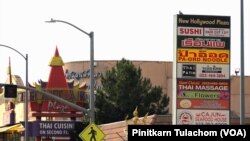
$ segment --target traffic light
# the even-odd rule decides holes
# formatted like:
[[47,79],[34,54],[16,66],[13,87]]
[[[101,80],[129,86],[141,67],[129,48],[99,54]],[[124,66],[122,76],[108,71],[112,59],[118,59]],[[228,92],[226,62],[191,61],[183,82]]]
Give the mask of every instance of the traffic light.
[[17,96],[17,85],[5,84],[4,87],[4,94],[5,98],[16,98]]

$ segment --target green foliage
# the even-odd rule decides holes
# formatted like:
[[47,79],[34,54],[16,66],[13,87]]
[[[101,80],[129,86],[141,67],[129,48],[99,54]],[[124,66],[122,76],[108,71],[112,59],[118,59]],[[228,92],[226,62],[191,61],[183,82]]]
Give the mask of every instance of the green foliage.
[[124,120],[124,119],[128,114],[130,119],[134,110],[138,105],[139,116],[143,116],[147,113],[152,114],[165,114],[169,112],[167,107],[169,102],[169,98],[163,94],[161,87],[157,86],[152,86],[150,79],[144,78],[141,75],[141,69],[136,67],[129,61],[125,59],[121,59],[123,60],[117,62],[116,67],[109,70],[101,77],[101,81],[103,88],[97,90],[96,99],[96,123],[100,124],[107,123]]

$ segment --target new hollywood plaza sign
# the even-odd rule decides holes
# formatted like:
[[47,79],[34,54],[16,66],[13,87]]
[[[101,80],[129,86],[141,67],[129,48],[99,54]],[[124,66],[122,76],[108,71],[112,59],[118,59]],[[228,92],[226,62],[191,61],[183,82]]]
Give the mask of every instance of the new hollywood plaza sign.
[[[226,103],[230,102],[230,81],[229,77],[230,67],[230,17],[228,16],[195,15],[176,15],[174,20],[176,28],[175,29],[175,38],[176,44],[174,44],[174,53],[173,74],[176,79],[173,79],[173,124],[230,124],[230,105]],[[207,97],[195,97],[198,95],[186,96],[186,94],[195,94],[193,93],[205,94],[209,97],[210,94],[213,96],[214,92],[218,97],[206,101]],[[186,102],[186,106],[179,106],[182,102]],[[178,97],[179,92],[186,93],[183,95]],[[205,105],[215,105],[211,108]],[[219,105],[224,102],[224,107]],[[207,93],[207,91],[211,91],[213,93]],[[218,93],[218,91],[223,91],[223,93]],[[224,96],[229,95],[225,98],[220,96]]]

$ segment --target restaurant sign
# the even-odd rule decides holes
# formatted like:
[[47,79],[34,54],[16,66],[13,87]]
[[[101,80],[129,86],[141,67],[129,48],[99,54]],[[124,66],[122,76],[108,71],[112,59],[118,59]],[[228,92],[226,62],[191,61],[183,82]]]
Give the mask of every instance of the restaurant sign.
[[230,57],[229,50],[207,50],[191,49],[187,49],[181,48],[183,49],[177,49],[177,62],[186,63],[208,63],[229,64],[230,60],[229,61]]
[[34,136],[69,136],[69,133],[70,131],[75,129],[75,124],[77,124],[77,122],[69,121],[36,121],[31,123],[32,131],[31,135]]
[[190,110],[178,109],[177,112],[177,124],[186,125],[228,125],[229,123],[229,110]]

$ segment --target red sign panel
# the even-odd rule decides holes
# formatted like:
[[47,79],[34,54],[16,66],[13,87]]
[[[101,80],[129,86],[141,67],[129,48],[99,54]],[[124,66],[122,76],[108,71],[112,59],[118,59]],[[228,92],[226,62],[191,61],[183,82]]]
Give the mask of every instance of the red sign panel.
[[228,110],[230,106],[230,104],[229,100],[211,100],[195,99],[177,99],[177,108],[180,109],[207,109],[214,110],[212,109],[216,110],[214,109],[223,110]]
[[177,82],[177,90],[192,90],[192,91],[196,90],[201,91],[230,91],[230,80],[190,80],[178,79]]

